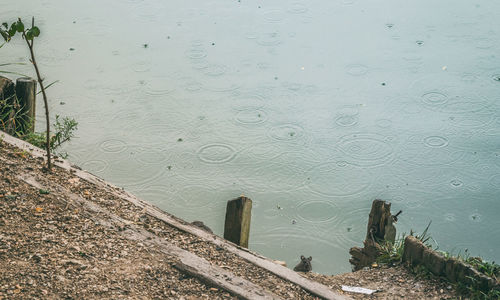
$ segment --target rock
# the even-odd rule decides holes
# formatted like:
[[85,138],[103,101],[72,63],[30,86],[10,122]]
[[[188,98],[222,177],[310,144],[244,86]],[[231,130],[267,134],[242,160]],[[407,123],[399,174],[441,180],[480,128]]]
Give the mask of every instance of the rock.
[[62,263],[67,267],[71,266],[75,266],[77,270],[83,270],[89,267],[80,261],[75,259],[69,259],[67,260],[63,260]]
[[197,227],[210,233],[213,233],[213,231],[201,221],[195,221],[191,222],[191,224]]
[[36,263],[40,263],[42,261],[42,257],[38,254],[34,254],[32,257],[32,258]]
[[273,262],[284,267],[287,267],[287,265],[285,261],[275,260],[273,260]]

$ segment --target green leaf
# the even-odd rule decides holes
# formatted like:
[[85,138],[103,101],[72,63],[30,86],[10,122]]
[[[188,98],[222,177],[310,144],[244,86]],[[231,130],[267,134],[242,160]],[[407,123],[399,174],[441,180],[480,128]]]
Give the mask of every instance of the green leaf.
[[0,27],[0,34],[7,43],[10,39],[10,35],[2,29]]
[[8,29],[8,23],[4,22],[1,24],[6,28],[4,29]]
[[13,22],[15,23],[12,23],[10,28],[8,32],[9,36],[12,37],[14,36],[17,31],[17,22]]
[[24,26],[24,25],[20,19],[18,22],[17,20],[17,27],[16,25],[17,31],[18,32],[20,33],[23,32],[25,27]]
[[26,38],[29,40],[33,40],[34,38],[39,36],[40,32],[39,28],[35,26],[26,31]]
[[[45,89],[45,90],[49,88],[53,85],[59,82],[59,80],[57,80],[53,82],[44,87]],[[37,92],[37,95],[41,93],[42,93],[42,91],[38,91],[40,92]]]
[[5,64],[0,64],[0,67],[12,65],[26,65],[26,63],[3,63]]
[[26,35],[26,39],[29,40],[33,40],[34,37],[32,32],[31,29],[27,31],[25,35]]
[[36,26],[35,26],[30,29],[32,32],[34,37],[38,37],[40,34],[40,29]]

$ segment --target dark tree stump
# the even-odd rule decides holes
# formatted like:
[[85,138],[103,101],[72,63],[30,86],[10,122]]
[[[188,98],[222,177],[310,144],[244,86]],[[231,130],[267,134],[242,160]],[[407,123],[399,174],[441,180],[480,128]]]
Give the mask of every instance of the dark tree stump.
[[390,209],[392,204],[379,199],[373,201],[368,223],[367,230],[367,234],[365,240],[371,239],[380,240],[384,240],[385,232],[385,227],[388,221],[391,216]]
[[16,114],[16,110],[19,106],[16,100],[15,93],[15,86],[13,82],[9,79],[5,77],[0,76],[0,128],[10,134],[15,134],[16,128],[16,124],[14,120]]
[[[363,248],[357,247],[350,248],[351,259],[349,260],[353,267],[354,272],[368,266],[371,266],[382,253],[382,245],[385,241],[386,231],[390,231],[390,235],[395,234],[395,230],[392,224],[393,218],[390,211],[391,203],[378,199],[373,201],[371,210],[369,217],[366,236]],[[391,226],[391,228],[386,228],[386,226]]]
[[0,77],[0,100],[4,100],[8,99],[14,95],[15,91],[15,86],[13,82],[9,79],[5,77],[1,76]]

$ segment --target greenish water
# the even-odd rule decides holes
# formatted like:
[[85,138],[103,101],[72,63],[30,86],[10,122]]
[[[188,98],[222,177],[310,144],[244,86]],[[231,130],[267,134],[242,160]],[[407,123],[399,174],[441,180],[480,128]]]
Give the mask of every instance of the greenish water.
[[[272,258],[284,260],[293,268],[301,254],[313,257],[313,270],[324,273],[348,272],[348,249],[363,242],[371,201],[377,197],[392,202],[393,210],[403,209],[398,226],[399,232],[422,231],[432,219],[431,233],[441,249],[456,252],[468,248],[470,253],[494,260],[500,259],[500,101],[499,1],[281,1],[185,1],[129,0],[115,1],[4,0],[0,14],[0,22],[36,16],[42,34],[36,45],[40,66],[48,81],[62,81],[49,90],[52,113],[73,116],[80,124],[77,136],[66,148],[73,162],[186,220],[201,220],[221,236],[226,201],[243,193],[254,200],[250,248]],[[0,49],[0,63],[25,61],[28,54],[22,41],[18,40]],[[19,66],[8,70],[32,74],[31,66]]]

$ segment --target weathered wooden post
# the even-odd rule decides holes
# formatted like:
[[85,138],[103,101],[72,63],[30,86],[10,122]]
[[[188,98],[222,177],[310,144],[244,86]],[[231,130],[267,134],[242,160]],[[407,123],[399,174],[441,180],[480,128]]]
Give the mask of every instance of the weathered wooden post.
[[243,247],[248,248],[249,235],[250,229],[251,214],[252,204],[252,200],[244,196],[240,196],[239,198],[234,199],[227,202],[224,231],[224,238],[234,243]]
[[23,122],[22,126],[25,131],[34,132],[36,111],[36,91],[37,83],[34,79],[27,77],[23,77],[16,80],[16,93],[22,112],[22,118]]

